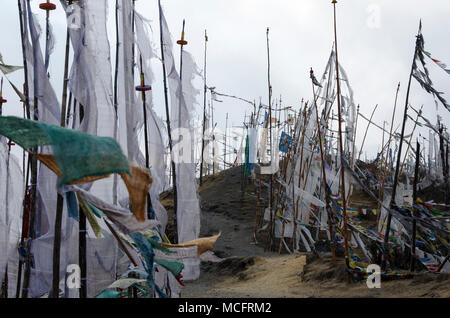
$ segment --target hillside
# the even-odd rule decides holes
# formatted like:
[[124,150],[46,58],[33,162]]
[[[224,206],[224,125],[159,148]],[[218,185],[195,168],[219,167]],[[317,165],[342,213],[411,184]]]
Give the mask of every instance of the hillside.
[[[216,298],[267,297],[286,298],[309,297],[450,297],[449,279],[450,275],[439,275],[427,274],[407,279],[382,282],[382,289],[369,289],[364,282],[346,283],[345,267],[343,257],[334,262],[329,258],[305,253],[289,254],[283,249],[281,256],[276,252],[266,250],[267,242],[264,233],[258,233],[256,245],[253,238],[257,200],[254,195],[255,186],[249,183],[241,189],[241,168],[237,167],[206,178],[200,190],[202,215],[201,220],[201,236],[208,236],[223,232],[212,252],[223,260],[219,262],[204,261],[201,265],[201,276],[197,281],[186,282],[186,286],[182,291],[181,297],[186,298],[211,297]],[[169,193],[162,201],[171,215],[173,208],[173,199]],[[367,200],[360,193],[351,199],[355,202]],[[278,247],[278,241],[274,244]]]

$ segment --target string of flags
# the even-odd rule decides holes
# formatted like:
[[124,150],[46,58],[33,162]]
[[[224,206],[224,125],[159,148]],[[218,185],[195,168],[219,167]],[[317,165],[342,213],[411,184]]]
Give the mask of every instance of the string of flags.
[[430,53],[424,50],[422,50],[425,55],[426,55],[434,62],[440,67],[448,74],[450,74],[450,69],[447,69],[447,65],[439,60],[433,58]]

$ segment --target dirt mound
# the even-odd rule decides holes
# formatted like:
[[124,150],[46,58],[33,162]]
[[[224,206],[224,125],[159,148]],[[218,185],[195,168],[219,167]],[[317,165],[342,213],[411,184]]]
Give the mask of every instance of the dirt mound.
[[260,257],[251,256],[247,257],[232,257],[225,259],[222,261],[217,263],[209,262],[203,262],[201,268],[203,272],[210,273],[214,273],[220,276],[231,276],[236,275],[246,270],[257,263],[261,263],[264,262],[264,259]]
[[342,259],[338,259],[335,261],[328,259],[319,258],[314,255],[306,257],[306,263],[301,274],[301,278],[303,282],[321,282],[328,281],[344,282],[346,281],[347,273],[345,263]]

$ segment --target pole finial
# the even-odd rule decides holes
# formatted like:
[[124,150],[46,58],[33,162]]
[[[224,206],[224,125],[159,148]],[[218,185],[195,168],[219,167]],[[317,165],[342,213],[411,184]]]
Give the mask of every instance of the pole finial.
[[337,0],[332,0],[332,3],[335,4],[337,3]]
[[39,4],[39,8],[48,12],[49,11],[55,10],[56,9],[56,5],[50,2],[50,0],[47,0],[46,2]]
[[[184,30],[185,26],[185,19],[183,19],[183,24],[181,36],[181,40],[178,40],[177,43],[178,44],[182,46],[187,45],[188,43],[185,39],[185,34]],[[206,30],[205,32],[205,37],[206,35]]]

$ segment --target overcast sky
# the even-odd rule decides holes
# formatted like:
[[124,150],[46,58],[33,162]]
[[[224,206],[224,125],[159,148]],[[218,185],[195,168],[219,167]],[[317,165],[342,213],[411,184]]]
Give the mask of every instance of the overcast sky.
[[[203,69],[204,32],[205,28],[209,36],[207,74],[209,86],[215,86],[217,91],[252,100],[268,103],[267,76],[266,27],[270,27],[271,77],[274,99],[281,95],[283,105],[299,109],[301,99],[312,99],[309,70],[312,66],[318,78],[322,75],[334,41],[333,24],[333,4],[328,0],[161,0],[174,40],[180,38],[182,19],[186,19],[186,39],[189,43],[186,49],[192,53],[200,69]],[[340,63],[345,69],[355,93],[355,102],[361,105],[361,112],[368,118],[375,104],[379,104],[373,120],[382,125],[384,119],[390,123],[397,84],[401,82],[395,128],[400,123],[406,96],[406,88],[414,51],[415,37],[421,17],[426,48],[434,57],[450,64],[450,46],[448,38],[450,27],[450,4],[448,0],[419,1],[361,0],[339,0],[337,6],[338,44]],[[0,12],[0,51],[7,64],[22,65],[17,0],[3,0]],[[61,96],[66,21],[59,1],[52,0],[59,7],[51,15],[57,40],[56,49],[51,59],[50,72],[57,96]],[[225,114],[229,113],[231,125],[242,125],[244,114],[252,111],[248,104],[223,97],[224,102],[215,104],[215,120],[224,128]],[[424,103],[425,114],[434,124],[436,115],[433,98],[422,90],[413,78],[410,103],[418,108]],[[155,45],[159,47],[159,24],[156,0],[140,0],[135,2],[137,10],[152,21]],[[436,89],[445,93],[444,97],[450,101],[450,76],[428,59],[430,74]],[[161,63],[154,62],[156,80],[153,86],[154,102],[158,114],[165,119]],[[4,107],[4,114],[22,115],[21,105],[9,85],[4,84],[4,97],[10,101]],[[372,127],[365,148],[373,158],[381,143],[381,132]],[[115,0],[110,0],[110,18],[108,24],[111,48],[115,46],[114,11]],[[367,122],[359,119],[357,139],[360,145]],[[19,71],[9,77],[20,88],[23,82],[23,72]],[[37,8],[40,1],[32,0],[33,11],[39,13],[43,24],[45,13]],[[202,112],[203,98],[201,93],[198,97],[198,118]],[[450,114],[441,106],[440,113],[448,124]],[[422,135],[428,136],[427,130],[421,129]]]

